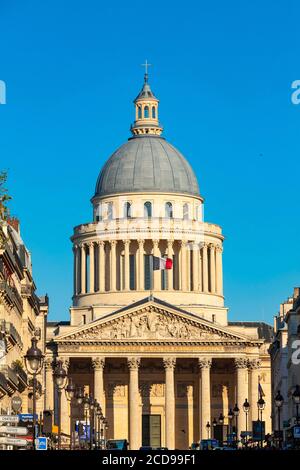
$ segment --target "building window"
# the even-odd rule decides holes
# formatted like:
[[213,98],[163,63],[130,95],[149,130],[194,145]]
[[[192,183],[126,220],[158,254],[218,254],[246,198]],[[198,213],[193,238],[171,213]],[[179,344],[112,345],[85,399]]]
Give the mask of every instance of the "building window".
[[141,119],[142,117],[142,111],[141,106],[138,106],[138,119]]
[[135,255],[131,254],[129,258],[130,270],[130,290],[135,290],[135,280],[136,276],[135,271]]
[[150,107],[146,106],[144,108],[144,118],[149,118],[149,108]]
[[96,222],[98,222],[102,220],[102,204],[99,204],[96,209],[96,213],[95,218]]
[[113,203],[111,202],[110,201],[107,205],[107,218],[108,220],[112,220],[113,218]]
[[165,217],[168,218],[173,218],[173,207],[171,202],[167,202],[165,205]]
[[183,218],[184,220],[188,220],[189,218],[189,206],[186,202],[183,206]]
[[131,218],[131,203],[127,202],[124,205],[124,218]]
[[152,118],[155,119],[156,117],[156,111],[154,105],[152,108]]
[[149,201],[148,201],[144,203],[144,217],[149,217],[147,218],[152,217],[152,203]]
[[[168,284],[167,280],[168,282],[167,273],[168,271],[164,269],[162,270],[161,271],[161,290],[168,290]],[[166,257],[166,255],[163,256]]]
[[82,324],[85,325],[86,323],[86,315],[84,315],[86,314],[82,315]]
[[216,315],[214,314],[212,314],[212,322],[215,323],[216,321]]

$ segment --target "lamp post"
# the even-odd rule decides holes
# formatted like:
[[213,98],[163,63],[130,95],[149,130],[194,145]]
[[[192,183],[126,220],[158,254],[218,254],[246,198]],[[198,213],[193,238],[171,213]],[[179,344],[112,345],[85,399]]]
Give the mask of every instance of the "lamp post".
[[106,448],[106,439],[108,428],[109,428],[107,419],[105,418],[103,418],[104,434],[103,438],[104,440],[104,448]]
[[210,430],[211,426],[209,422],[208,421],[206,425],[207,433],[207,439],[211,438],[210,437]]
[[223,429],[224,419],[225,419],[223,414],[221,413],[223,412],[221,412],[218,419],[219,423],[221,427],[221,445],[223,445],[224,436],[223,435]]
[[[77,389],[77,390],[75,395],[77,404],[80,406],[82,405],[84,398],[83,388],[80,385]],[[79,446],[81,449],[81,438],[80,440],[81,434],[80,436],[81,427],[79,423],[78,428],[78,436]]]
[[263,424],[262,415],[263,411],[265,408],[265,402],[261,395],[257,403],[259,416],[260,418],[260,424],[261,436],[260,443],[261,449],[263,446]]
[[[232,420],[234,416],[234,414],[231,408],[230,409],[228,413],[229,429],[229,435],[233,434],[232,433]],[[227,436],[227,442],[228,440],[228,434]]]
[[42,368],[43,364],[44,356],[41,351],[37,346],[38,341],[36,337],[31,338],[31,347],[27,351],[26,355],[24,356],[25,360],[25,365],[27,370],[29,374],[33,376],[33,449],[36,450],[36,442],[35,444],[36,436],[36,377],[40,372]]
[[239,411],[240,411],[236,403],[234,408],[233,409],[233,413],[235,417],[235,428],[236,432],[235,434],[236,448],[238,445],[238,421]]
[[243,409],[245,413],[246,421],[246,436],[245,443],[246,449],[248,446],[248,414],[250,409],[250,405],[246,397],[244,404],[243,402]]
[[275,398],[275,405],[277,409],[278,421],[278,446],[280,450],[281,448],[281,425],[280,414],[281,410],[284,400],[280,392],[280,390],[279,389]]
[[66,383],[67,373],[65,369],[63,368],[62,361],[58,361],[57,365],[54,371],[54,378],[57,389],[58,395],[58,450],[62,449],[61,448],[61,397],[62,391],[65,387]]
[[217,421],[216,418],[214,418],[212,423],[213,427],[213,434],[212,438],[215,439],[215,429],[217,425]]
[[98,404],[96,411],[96,421],[97,423],[95,427],[96,429],[96,448],[100,449],[100,445],[101,427],[101,421],[103,417],[102,410],[100,404]]
[[85,444],[86,450],[88,446],[87,442],[88,434],[87,436],[88,422],[88,414],[90,407],[90,402],[88,394],[85,394],[83,401],[85,417],[86,430],[85,431]]
[[65,389],[65,391],[67,399],[70,403],[70,450],[74,449],[73,448],[73,424],[72,405],[72,401],[75,396],[76,392],[76,387],[74,383],[73,384],[73,379],[70,377],[69,377],[67,386]]
[[293,400],[295,405],[296,405],[296,423],[299,424],[299,413],[300,395],[300,389],[299,385],[296,385],[295,389],[292,395]]
[[93,450],[94,430],[94,419],[95,407],[97,406],[97,402],[90,394],[90,404],[89,402],[90,408],[90,450]]

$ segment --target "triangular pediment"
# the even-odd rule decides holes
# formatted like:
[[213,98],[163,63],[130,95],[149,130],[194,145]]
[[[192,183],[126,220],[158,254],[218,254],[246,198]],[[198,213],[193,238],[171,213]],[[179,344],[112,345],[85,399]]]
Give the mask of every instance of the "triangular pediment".
[[185,342],[227,341],[250,342],[250,338],[221,326],[203,319],[194,314],[155,300],[149,300],[145,299],[145,301],[132,305],[100,318],[89,324],[82,326],[77,329],[59,336],[53,340],[58,343],[71,342],[100,342],[104,341],[115,342],[142,342],[154,342],[158,341]]

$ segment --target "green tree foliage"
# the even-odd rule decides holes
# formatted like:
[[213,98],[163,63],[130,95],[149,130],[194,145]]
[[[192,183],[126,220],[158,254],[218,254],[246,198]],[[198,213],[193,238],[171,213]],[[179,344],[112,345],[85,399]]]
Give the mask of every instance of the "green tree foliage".
[[9,210],[7,204],[12,198],[11,197],[8,193],[8,191],[6,187],[7,177],[7,171],[1,171],[0,174],[0,220],[6,220],[9,214]]

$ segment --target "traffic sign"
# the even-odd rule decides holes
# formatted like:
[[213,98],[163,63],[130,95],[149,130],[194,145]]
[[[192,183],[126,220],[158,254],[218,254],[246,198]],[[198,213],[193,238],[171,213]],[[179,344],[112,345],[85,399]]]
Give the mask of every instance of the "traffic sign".
[[15,415],[0,415],[0,423],[18,423],[19,421],[19,416]]
[[0,433],[11,434],[20,435],[24,435],[24,436],[28,434],[28,430],[26,427],[22,427],[4,426],[0,426]]
[[300,438],[300,426],[295,426],[294,429],[294,438]]
[[36,440],[36,450],[47,450],[47,444],[48,438],[46,437],[37,437]]
[[25,439],[21,439],[9,437],[0,437],[0,444],[6,445],[10,445],[23,447],[27,446],[27,442]]
[[[29,414],[20,414],[18,415],[20,420],[25,421],[33,421],[33,414],[27,413]],[[35,414],[35,419],[38,420],[38,416],[39,415]]]

